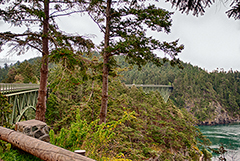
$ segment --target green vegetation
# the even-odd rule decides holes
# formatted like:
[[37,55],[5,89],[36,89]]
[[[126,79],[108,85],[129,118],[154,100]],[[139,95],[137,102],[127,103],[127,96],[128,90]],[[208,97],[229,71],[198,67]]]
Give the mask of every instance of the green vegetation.
[[3,79],[4,80],[8,73],[9,69],[8,63],[7,65],[5,62],[4,67],[0,67],[0,83]]
[[42,160],[34,156],[23,151],[15,150],[14,150],[10,148],[11,146],[12,145],[8,144],[9,148],[4,151],[4,154],[3,151],[2,152],[0,147],[0,158],[4,160],[5,161],[40,161]]
[[0,126],[6,127],[10,127],[10,125],[8,121],[9,119],[10,121],[10,115],[12,111],[11,109],[12,105],[8,103],[7,97],[5,96],[1,93],[0,94],[0,116],[1,120],[0,122]]
[[86,120],[81,119],[80,113],[78,108],[76,118],[76,122],[72,123],[70,128],[68,129],[62,128],[58,136],[54,135],[54,134],[53,130],[50,131],[51,143],[56,145],[73,151],[77,149],[81,148],[86,150],[89,157],[93,159],[100,160],[105,156],[110,156],[109,153],[114,153],[114,151],[113,147],[117,145],[117,143],[114,144],[116,145],[110,145],[114,142],[111,140],[115,140],[118,139],[118,136],[115,129],[120,125],[128,120],[132,118],[134,118],[133,113],[128,114],[126,113],[123,117],[123,118],[117,121],[113,121],[108,123],[104,123],[100,125],[98,125],[99,119],[92,121],[89,125]]
[[[117,4],[110,0],[104,1],[93,1],[89,3],[80,1],[73,2],[67,1],[60,5],[52,1],[31,1],[24,3],[18,2],[6,3],[6,8],[2,10],[0,15],[5,22],[9,22],[16,26],[27,26],[27,31],[20,33],[2,32],[0,46],[7,45],[15,45],[12,49],[20,54],[32,48],[42,53],[41,61],[32,63],[27,61],[8,67],[0,68],[0,81],[10,83],[38,83],[41,78],[37,107],[36,119],[45,121],[45,112],[47,108],[46,121],[53,129],[50,133],[52,143],[70,150],[81,149],[87,149],[87,156],[99,160],[121,159],[144,160],[155,157],[161,160],[198,160],[200,156],[204,155],[206,160],[212,157],[206,149],[200,151],[199,147],[207,145],[205,138],[194,125],[199,121],[205,121],[227,111],[229,115],[235,117],[239,116],[240,97],[239,80],[239,72],[216,71],[209,73],[199,68],[183,63],[184,71],[170,67],[175,64],[182,68],[180,61],[176,57],[183,49],[182,45],[178,46],[178,40],[169,43],[156,40],[152,37],[147,37],[146,31],[150,30],[158,32],[163,31],[169,34],[171,25],[171,13],[156,6],[150,2],[143,5],[141,1],[121,1]],[[59,15],[70,15],[77,12],[84,12],[88,14],[104,34],[104,39],[99,47],[101,56],[100,61],[95,57],[85,59],[84,52],[91,55],[90,49],[94,48],[94,44],[80,35],[68,35],[61,31],[54,20]],[[172,84],[174,89],[171,99],[166,104],[158,92],[145,93],[141,88],[127,88],[122,82],[132,84]],[[36,160],[30,155],[19,155],[18,151],[11,150],[9,144],[0,141],[1,153],[0,157],[6,160]],[[193,8],[195,2],[172,1],[173,6],[182,6],[182,12],[194,10],[194,14],[204,13],[203,3],[211,3],[211,1],[201,1]],[[0,95],[2,125],[7,127],[7,118],[11,111],[5,97]],[[160,68],[164,63],[170,61],[166,58],[160,59],[154,52],[157,48],[172,58],[169,63]],[[58,65],[51,70],[48,81],[48,64],[49,58]],[[48,99],[46,109],[46,88],[49,82],[49,87],[52,91]],[[118,63],[131,70],[126,71],[116,68]],[[39,25],[39,31],[31,31],[31,25]],[[237,18],[238,14],[230,10],[227,15]],[[120,71],[123,76],[121,82],[118,77]],[[84,3],[84,11],[79,10]],[[141,72],[137,71],[139,67],[144,69]],[[127,66],[125,62],[136,66]],[[114,57],[118,55],[125,55],[120,57]]]
[[197,67],[194,67],[190,65],[186,65],[185,70],[178,74],[176,80],[175,78],[174,85],[175,89],[171,98],[175,103],[179,107],[190,107],[190,112],[194,114],[200,121],[208,119],[214,117],[214,112],[220,109],[219,113],[223,113],[228,110],[229,115],[235,117],[239,116],[240,100],[240,83],[239,81],[240,73],[237,71],[234,72],[231,70],[227,72],[222,70],[220,72],[216,70],[210,73],[207,72]]
[[231,70],[227,72],[222,69],[210,72],[210,73],[198,67],[186,63],[182,63],[184,67],[183,70],[171,67],[169,64],[165,64],[164,66],[159,68],[154,65],[150,63],[143,67],[140,72],[136,66],[132,67],[128,67],[121,57],[118,58],[119,64],[123,67],[128,68],[131,70],[122,71],[121,74],[123,75],[122,82],[129,84],[166,84],[164,85],[172,84],[174,88],[170,98],[177,107],[181,108],[185,108],[191,113],[200,121],[204,121],[209,119],[213,119],[217,115],[218,115],[227,111],[230,116],[237,118],[239,114],[240,104],[240,80],[239,82],[240,74],[238,71],[233,71]]
[[[184,109],[180,110],[170,102],[165,103],[158,92],[151,92],[147,94],[141,89],[127,87],[118,80],[118,78],[110,77],[109,86],[109,95],[107,123],[98,124],[98,115],[100,110],[101,100],[101,83],[99,73],[91,69],[88,73],[88,78],[81,77],[81,71],[77,70],[69,72],[59,65],[56,68],[51,70],[49,79],[52,92],[48,100],[46,117],[49,125],[53,126],[53,131],[51,131],[51,142],[57,145],[65,148],[71,150],[83,149],[87,150],[87,156],[99,160],[106,158],[118,158],[118,156],[133,160],[142,160],[154,157],[158,157],[162,160],[185,160],[195,160],[200,157],[201,152],[197,148],[200,144],[197,138],[204,141],[205,139],[194,125],[195,119]],[[71,78],[77,76],[77,80]]]
[[[158,157],[162,160],[196,160],[202,153],[197,147],[202,144],[197,140],[199,139],[204,141],[205,139],[194,125],[196,120],[184,109],[179,109],[170,101],[165,103],[158,92],[151,92],[147,94],[141,89],[127,87],[119,81],[118,77],[109,77],[109,91],[108,112],[107,123],[99,124],[99,114],[101,102],[101,73],[97,67],[91,67],[82,74],[83,70],[70,70],[62,65],[58,65],[50,70],[50,74],[49,81],[52,92],[48,98],[46,118],[47,122],[53,129],[50,134],[52,143],[70,150],[85,149],[89,157],[99,160],[110,159],[121,159],[142,160],[150,158]],[[98,60],[93,55],[93,59]],[[6,152],[11,154],[11,151]]]
[[[18,151],[11,148],[11,144],[8,143],[1,140],[0,141],[0,158],[4,160],[5,161],[40,161],[40,159],[27,153]],[[0,119],[1,117],[0,126],[1,126],[9,128],[12,128],[8,121],[10,119],[10,115],[12,111],[11,109],[12,105],[9,104],[7,100],[6,96],[5,96],[0,93]]]
[[[221,105],[220,113],[227,112],[233,116],[239,116],[238,110],[240,102],[239,75],[238,71],[214,71],[209,73],[201,69],[190,64],[183,63],[184,69],[182,70],[172,67],[169,63],[159,68],[150,63],[146,64],[140,72],[136,66],[128,66],[122,57],[115,57],[122,69],[116,69],[110,78],[109,85],[109,94],[110,98],[108,104],[109,107],[107,121],[103,126],[111,126],[123,117],[127,113],[135,112],[134,119],[127,120],[109,131],[116,135],[108,142],[109,149],[112,149],[111,153],[105,151],[99,147],[103,156],[108,153],[111,158],[116,157],[123,153],[126,158],[136,160],[150,157],[160,153],[164,157],[171,155],[176,157],[175,152],[186,146],[189,151],[192,146],[198,146],[194,142],[198,134],[193,132],[194,119],[189,115],[190,111],[197,119],[194,121],[203,121],[214,116],[217,108]],[[90,130],[91,135],[96,135],[100,127],[96,123],[99,117],[101,102],[101,74],[98,65],[91,66],[87,69],[81,70],[80,67],[71,69],[60,65],[56,65],[50,69],[49,81],[52,92],[48,98],[46,118],[48,124],[52,126],[55,134],[54,138],[63,137],[70,139],[68,135],[63,136],[60,131],[67,133],[74,130],[73,126],[87,125],[85,131]],[[118,77],[123,82],[127,84],[172,84],[174,89],[169,101],[165,104],[157,91],[146,94],[140,89],[133,88],[129,89],[119,82]],[[31,63],[36,61],[32,60],[10,66],[20,72],[20,68],[27,64],[31,64],[31,68],[22,68],[31,71],[36,71],[39,66]],[[81,144],[71,146],[70,150],[76,150],[73,148],[88,149],[85,143],[89,136],[82,136]],[[82,122],[76,121],[77,110],[81,110],[79,114]],[[56,141],[54,143],[65,148],[69,145]],[[95,53],[90,61],[99,61]],[[143,146],[149,148],[149,153],[144,151]],[[186,137],[189,143],[181,143]],[[9,73],[4,76],[10,80]],[[168,153],[168,149],[172,149],[173,153]],[[90,154],[92,158],[100,157]],[[117,136],[121,136],[122,140],[118,140]],[[121,148],[113,149],[114,145]],[[39,78],[39,74],[32,77]],[[183,129],[179,127],[186,127],[188,130]],[[32,80],[26,76],[26,80]],[[189,121],[185,119],[191,118],[193,119]],[[187,137],[192,136],[192,140]],[[181,138],[178,142],[176,138]],[[118,141],[112,143],[112,140]],[[120,71],[120,75],[116,74]],[[92,141],[97,143],[97,140]],[[173,150],[173,147],[178,148]],[[14,73],[16,75],[21,73]]]
[[[148,62],[151,62],[159,67],[163,65],[166,62],[171,62],[171,65],[176,65],[181,66],[180,62],[177,56],[184,48],[184,46],[178,44],[178,39],[172,42],[160,41],[152,36],[147,35],[145,31],[150,31],[156,34],[161,32],[170,33],[170,30],[172,23],[171,17],[172,13],[160,7],[153,2],[144,3],[141,1],[120,1],[116,3],[111,0],[107,0],[105,1],[96,1],[94,6],[92,5],[88,13],[90,17],[94,17],[93,20],[104,35],[104,38],[100,47],[100,51],[103,61],[101,62],[102,66],[101,73],[102,71],[102,91],[101,108],[99,116],[100,120],[100,124],[106,121],[108,105],[108,77],[110,73],[116,66],[115,56],[124,55],[124,58],[127,63],[132,65],[136,65],[140,68]],[[164,59],[160,59],[156,52],[157,50],[165,53]],[[172,57],[169,60],[167,56]]]
[[[49,56],[56,55],[62,55],[62,58],[66,60],[64,55],[70,55],[79,56],[86,52],[90,52],[95,45],[90,39],[83,36],[78,33],[74,34],[73,33],[69,34],[65,31],[61,31],[56,20],[58,17],[69,16],[75,13],[79,13],[83,12],[87,14],[94,10],[89,8],[94,8],[95,4],[102,1],[90,2],[74,1],[70,1],[58,2],[49,0],[39,1],[27,1],[25,2],[16,0],[6,3],[8,1],[2,0],[0,3],[5,5],[0,9],[0,17],[5,23],[9,23],[17,28],[22,29],[17,32],[10,30],[6,30],[1,32],[0,41],[0,50],[3,50],[4,46],[8,46],[9,52],[14,53],[20,55],[25,53],[31,49],[32,50],[41,54],[41,68],[40,72],[39,91],[36,108],[36,112],[35,119],[45,122],[46,102],[48,71]],[[16,81],[22,81],[24,76],[20,75],[23,77],[18,76]],[[35,77],[34,80],[28,80],[31,81],[36,81]],[[36,27],[36,30],[31,30]]]
[[0,73],[3,73],[0,78],[0,82],[5,83],[38,83],[40,78],[40,57],[36,58],[34,58],[32,59],[26,60],[21,63],[19,61],[13,65],[7,66],[9,65],[5,64],[4,68],[0,68]]
[[[101,90],[102,86],[100,69],[98,65],[93,66],[91,65],[83,70],[79,67],[75,67],[71,70],[65,66],[60,65],[56,65],[50,69],[49,81],[52,92],[48,98],[46,118],[48,123],[53,129],[55,134],[51,133],[52,139],[54,144],[61,146],[70,150],[85,149],[89,152],[93,151],[101,153],[101,157],[110,158],[117,158],[121,156],[132,160],[145,159],[159,155],[163,158],[188,158],[199,157],[201,152],[195,149],[198,145],[197,138],[202,136],[193,125],[198,121],[203,121],[214,115],[214,111],[218,106],[222,105],[220,112],[223,113],[227,111],[234,116],[238,116],[239,100],[239,93],[238,84],[239,72],[227,71],[214,71],[209,73],[201,69],[190,64],[183,63],[184,69],[182,70],[174,68],[167,64],[160,68],[150,63],[146,64],[140,72],[136,66],[128,67],[121,56],[116,58],[121,68],[115,70],[109,80],[109,94],[107,123],[101,126],[97,124],[99,117],[101,102]],[[125,87],[121,82],[129,84],[172,84],[174,89],[169,101],[165,104],[158,92],[143,93],[142,89],[130,88]],[[89,138],[92,136],[99,136],[104,134],[103,141],[106,148],[95,146],[90,146],[88,140],[91,140],[93,145],[97,145],[97,137]],[[120,123],[118,121],[124,118],[125,115],[132,113],[131,117]],[[75,142],[72,136],[74,132],[81,139]],[[89,135],[82,133],[77,133],[76,129],[84,131],[88,131]],[[95,53],[90,61],[99,61]],[[87,153],[93,158],[99,159],[99,155]],[[187,156],[183,156],[182,149],[189,152]],[[61,142],[61,140],[68,140],[68,144]],[[191,112],[197,119],[193,118],[190,114]],[[209,157],[209,153],[203,152]]]

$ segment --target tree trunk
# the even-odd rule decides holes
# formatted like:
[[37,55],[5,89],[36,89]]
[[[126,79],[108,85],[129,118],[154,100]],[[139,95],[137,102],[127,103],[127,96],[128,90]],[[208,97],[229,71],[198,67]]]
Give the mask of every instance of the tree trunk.
[[45,17],[43,23],[43,27],[42,46],[42,55],[40,75],[40,85],[38,95],[38,100],[36,108],[36,115],[35,119],[38,120],[45,122],[46,103],[47,86],[48,72],[48,57],[49,53],[48,44],[48,40],[49,22],[49,0],[44,0],[44,9]]
[[111,0],[107,0],[106,17],[106,27],[104,43],[103,64],[103,78],[102,94],[102,98],[100,114],[100,124],[104,122],[106,122],[107,111],[108,97],[108,79],[109,69],[108,65],[110,54],[107,50],[107,49],[109,46],[110,29],[111,11]]

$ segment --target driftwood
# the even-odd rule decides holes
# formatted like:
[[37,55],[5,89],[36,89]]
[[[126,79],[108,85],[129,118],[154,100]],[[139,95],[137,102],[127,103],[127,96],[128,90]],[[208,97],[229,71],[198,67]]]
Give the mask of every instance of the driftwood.
[[0,139],[7,142],[11,143],[14,146],[37,157],[43,160],[48,161],[94,161],[94,160],[84,156],[75,153],[59,147],[43,141],[34,138],[15,131],[0,126]]

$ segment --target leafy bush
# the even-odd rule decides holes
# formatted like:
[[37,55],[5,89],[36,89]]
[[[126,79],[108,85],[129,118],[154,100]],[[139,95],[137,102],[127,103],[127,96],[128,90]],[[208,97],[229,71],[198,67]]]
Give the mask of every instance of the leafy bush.
[[24,151],[15,150],[11,149],[11,144],[8,144],[8,149],[5,151],[3,152],[5,153],[1,152],[1,147],[0,150],[0,158],[4,160],[5,161],[42,161],[42,160],[28,153],[22,152]]
[[0,93],[0,116],[1,120],[0,125],[4,127],[10,127],[9,121],[10,119],[10,115],[12,111],[11,109],[12,105],[8,103],[7,97]]
[[114,144],[118,144],[111,142],[117,137],[118,137],[114,131],[116,127],[123,123],[131,118],[134,118],[134,112],[125,114],[121,120],[115,121],[107,122],[109,123],[98,124],[99,120],[98,119],[88,124],[87,121],[81,119],[79,109],[77,112],[76,118],[76,122],[72,123],[69,129],[62,128],[59,134],[58,135],[54,135],[54,131],[52,129],[50,132],[51,143],[66,149],[68,149],[72,151],[79,149],[84,149],[87,151],[86,154],[89,157],[94,159],[98,159],[109,156],[114,155],[115,155],[113,151],[109,150],[113,145]]

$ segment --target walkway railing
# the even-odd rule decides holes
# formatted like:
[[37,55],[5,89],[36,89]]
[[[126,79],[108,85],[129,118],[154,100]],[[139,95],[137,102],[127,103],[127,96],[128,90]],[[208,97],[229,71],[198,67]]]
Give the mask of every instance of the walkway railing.
[[11,93],[23,91],[35,89],[38,89],[39,88],[39,84],[29,84],[19,83],[21,84],[15,83],[0,83],[0,91],[2,94],[6,94]]
[[165,103],[166,102],[167,102],[171,93],[173,89],[173,86],[169,85],[151,85],[135,84],[126,84],[127,87],[131,87],[134,86],[138,88],[142,88],[144,92],[145,91],[147,94],[150,91],[159,91]]
[[127,87],[133,87],[131,86],[142,87],[163,87],[172,88],[172,86],[170,85],[150,85],[136,84],[126,84]]

